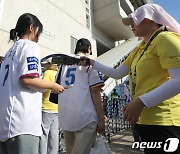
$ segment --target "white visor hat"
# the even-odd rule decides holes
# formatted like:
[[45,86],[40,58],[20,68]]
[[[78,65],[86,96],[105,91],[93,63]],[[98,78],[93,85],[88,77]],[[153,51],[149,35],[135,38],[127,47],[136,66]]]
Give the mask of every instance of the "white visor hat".
[[131,25],[132,21],[133,20],[136,25],[139,25],[145,18],[155,22],[156,23],[166,27],[168,31],[177,32],[175,33],[180,33],[180,26],[178,22],[171,16],[160,6],[156,4],[146,4],[138,8],[132,13],[127,16],[127,17],[122,19],[123,23],[128,26]]
[[48,64],[52,64],[52,57],[49,58],[44,61],[40,63],[43,65]]

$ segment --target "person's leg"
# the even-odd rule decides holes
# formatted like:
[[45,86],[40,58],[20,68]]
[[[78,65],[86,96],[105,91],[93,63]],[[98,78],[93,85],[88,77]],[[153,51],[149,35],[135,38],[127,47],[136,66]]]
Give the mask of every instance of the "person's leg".
[[6,144],[6,142],[0,142],[0,154],[8,154]]
[[74,146],[75,141],[75,137],[74,132],[64,131],[63,131],[65,139],[66,150],[67,154],[72,154],[72,150]]
[[2,154],[38,154],[39,138],[40,137],[29,135],[21,135],[14,137],[10,139],[9,139],[1,144],[2,150],[1,149]]
[[51,120],[50,130],[48,138],[47,154],[57,154],[58,150],[58,114],[56,113],[52,113],[51,116],[52,120],[51,118],[52,122]]
[[[20,135],[19,137],[18,135],[19,150],[19,154],[40,154],[38,153],[39,143],[39,137],[30,135]],[[12,150],[11,149],[12,153],[13,154],[14,154]]]
[[115,99],[113,99],[113,107],[112,105],[113,109],[112,108],[113,113],[112,116],[114,116],[115,112]]
[[[170,145],[166,145],[171,143],[166,143],[167,139],[170,138],[176,138],[180,139],[180,127],[174,126],[163,126],[145,125],[138,125],[139,130],[142,143],[143,142],[150,142],[154,144],[158,142],[162,142],[162,144],[160,144],[161,148],[145,148],[144,150],[145,154],[151,154],[155,153],[162,154],[166,154],[169,152],[165,152],[164,148],[166,148],[166,150],[168,150],[168,146]],[[180,144],[177,150],[172,153],[174,154],[179,154],[180,152]]]
[[47,152],[48,137],[49,133],[51,120],[50,119],[50,114],[46,112],[42,112],[42,122],[41,126],[42,124],[42,129],[43,133],[40,138],[39,143],[39,154],[46,154]]
[[135,123],[136,124],[131,124],[133,136],[134,138],[134,142],[140,142],[141,141],[139,132],[137,124]]
[[83,128],[75,132],[75,142],[72,152],[72,154],[89,154],[92,147],[94,146],[97,134],[96,130],[97,126],[97,123],[95,122],[91,122],[91,123],[87,125]]
[[119,115],[119,102],[117,98],[116,100],[116,117],[120,116]]

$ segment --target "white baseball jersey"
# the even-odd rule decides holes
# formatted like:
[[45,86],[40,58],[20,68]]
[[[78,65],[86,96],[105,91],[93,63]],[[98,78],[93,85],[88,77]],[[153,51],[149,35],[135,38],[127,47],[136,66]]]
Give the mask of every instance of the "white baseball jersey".
[[59,94],[58,102],[59,104],[59,120],[60,128],[67,131],[76,131],[82,128],[88,124],[93,121],[98,122],[98,118],[94,104],[92,98],[91,99],[90,87],[101,86],[105,85],[101,73],[95,70],[91,67],[90,67],[88,73],[87,71],[87,67],[77,66],[78,65],[73,65],[71,66],[64,66],[62,67],[61,76],[61,80],[60,82],[62,86],[66,86],[70,84],[74,84],[71,88],[67,89],[63,93]]
[[29,76],[38,77],[41,75],[40,54],[40,49],[37,43],[27,40],[21,39],[16,41],[7,53],[3,62],[2,63],[0,71],[0,130],[0,141],[5,141],[9,138],[19,135],[24,134],[29,134],[39,136],[42,134],[41,125],[41,113],[42,97],[42,93],[32,90],[24,86],[20,82],[20,78],[29,77]]

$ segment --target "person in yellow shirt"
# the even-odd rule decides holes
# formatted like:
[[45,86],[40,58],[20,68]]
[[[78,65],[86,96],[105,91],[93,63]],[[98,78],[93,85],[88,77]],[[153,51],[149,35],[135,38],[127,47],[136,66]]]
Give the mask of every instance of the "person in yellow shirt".
[[[58,150],[58,104],[55,104],[49,101],[51,90],[48,90],[43,93],[42,104],[42,127],[43,133],[41,137],[40,138],[39,150],[39,154],[57,154]],[[43,79],[51,82],[55,82],[55,77],[57,73],[57,65],[53,64],[48,58],[47,62],[45,62],[45,71],[43,75]]]
[[[143,146],[145,154],[165,154],[168,152],[172,152],[176,154],[180,154],[180,146],[179,142],[180,136],[180,67],[180,24],[172,17],[160,6],[156,4],[146,4],[137,9],[126,18],[122,20],[125,25],[130,26],[134,34],[143,41],[135,47],[125,61],[117,69],[105,66],[95,61],[90,59],[90,63],[94,69],[98,70],[110,77],[117,79],[119,79],[129,74],[130,88],[132,95],[132,101],[125,106],[124,111],[124,119],[132,123],[137,123],[138,129],[142,142],[138,144],[142,148]],[[78,65],[87,65],[86,60],[82,60]]]

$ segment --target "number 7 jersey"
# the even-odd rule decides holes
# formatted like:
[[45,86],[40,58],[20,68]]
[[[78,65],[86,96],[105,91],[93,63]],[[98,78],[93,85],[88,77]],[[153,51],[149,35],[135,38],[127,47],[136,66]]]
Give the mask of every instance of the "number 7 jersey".
[[16,41],[7,53],[2,63],[0,71],[0,77],[1,75],[0,82],[0,141],[4,141],[15,136],[22,134],[29,134],[37,136],[40,136],[42,132],[41,129],[41,111],[42,97],[42,93],[36,91],[26,87],[20,83],[20,78],[33,77],[41,77],[41,66],[39,61],[40,53],[40,49],[38,45],[34,42],[27,40],[21,39]]

